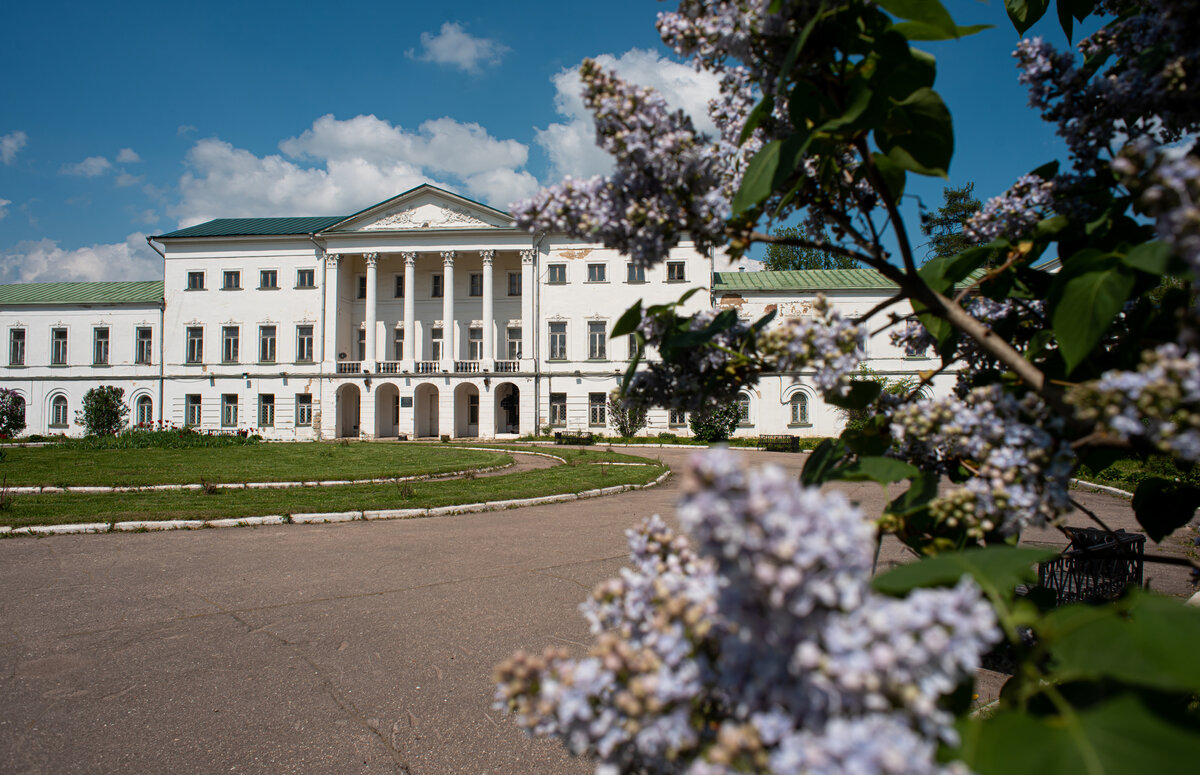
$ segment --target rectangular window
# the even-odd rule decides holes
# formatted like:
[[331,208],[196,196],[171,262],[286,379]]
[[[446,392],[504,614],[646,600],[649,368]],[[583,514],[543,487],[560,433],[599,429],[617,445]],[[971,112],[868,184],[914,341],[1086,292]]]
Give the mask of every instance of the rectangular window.
[[187,273],[187,279],[186,290],[205,290],[205,276],[203,271],[191,271]]
[[94,328],[93,365],[109,365],[109,338],[110,330],[106,327]]
[[511,297],[518,297],[522,295],[521,272],[509,272],[507,275],[507,295]]
[[551,393],[549,405],[549,425],[557,427],[562,427],[566,425],[566,393]]
[[235,394],[223,394],[221,408],[221,425],[224,427],[236,427],[238,423],[238,396]]
[[357,288],[356,299],[365,299],[367,290],[367,279],[365,275],[357,275]]
[[200,426],[202,421],[201,407],[202,408],[201,395],[197,394],[187,394],[185,397],[185,406],[184,423],[188,426]]
[[225,270],[223,273],[222,290],[231,290],[240,289],[240,270]]
[[631,262],[627,266],[627,283],[646,283],[645,267]]
[[469,425],[478,425],[479,421],[479,398],[478,394],[468,394],[467,421]]
[[443,329],[439,327],[430,329],[431,349],[431,360],[438,361],[442,360],[443,348]]
[[606,326],[604,322],[600,321],[592,321],[588,323],[589,357],[590,360],[606,360]]
[[68,424],[68,403],[65,396],[59,395],[52,400],[50,425],[53,427],[66,427]]
[[295,425],[298,427],[304,427],[311,426],[313,421],[312,410],[312,398],[311,394],[296,394],[296,401]]
[[549,325],[549,345],[550,349],[549,360],[566,360],[566,334],[567,324],[564,322],[551,322]]
[[681,282],[686,280],[685,271],[686,263],[682,261],[666,261],[667,273],[667,282]]
[[633,360],[638,353],[639,346],[636,334],[629,334],[627,340],[628,340],[627,355],[628,360]]
[[605,393],[601,392],[597,393],[589,393],[589,426],[604,426],[606,423],[606,405],[607,397]]
[[521,351],[522,329],[519,327],[508,327],[506,330],[506,351],[508,360],[519,360],[521,357]]
[[313,325],[298,325],[296,329],[296,361],[302,363],[311,363],[314,359],[314,351],[313,347],[314,329]]
[[480,360],[483,356],[482,328],[468,328],[469,360]]
[[443,275],[439,274],[433,274],[431,277],[431,298],[441,298],[444,296]]
[[222,363],[238,363],[240,355],[240,328],[236,326],[226,326],[222,328]]
[[357,333],[357,361],[366,361],[366,333],[365,329],[359,329]]
[[13,366],[23,366],[25,363],[25,349],[26,331],[22,328],[15,328],[10,330],[10,352],[9,363]]
[[671,427],[680,427],[687,424],[686,411],[679,409],[670,409],[668,416],[668,425]]
[[566,284],[566,264],[549,264],[548,269],[547,284]]
[[480,273],[469,273],[469,296],[476,297],[481,297],[483,294],[483,275]]
[[396,274],[394,277],[394,298],[403,298],[405,294],[404,274]]
[[259,288],[262,289],[278,289],[278,274],[277,270],[261,270]]
[[51,360],[51,365],[67,365],[67,360],[68,330],[65,328],[53,328],[51,332],[52,337]]
[[146,365],[153,363],[153,332],[151,328],[147,327],[140,327],[136,329],[135,338],[135,363]]
[[315,269],[297,269],[296,287],[300,289],[315,288]]
[[394,346],[394,360],[398,361],[404,359],[404,329],[396,328],[394,332],[393,342]]
[[203,362],[203,327],[187,327],[185,333],[186,345],[185,358],[185,362],[189,364],[198,364]]
[[273,427],[275,423],[275,398],[273,394],[259,394],[259,406],[258,427]]
[[601,263],[587,264],[587,282],[596,283],[606,282],[606,265]]
[[276,326],[260,326],[259,333],[260,333],[259,362],[264,363],[274,363],[276,360]]

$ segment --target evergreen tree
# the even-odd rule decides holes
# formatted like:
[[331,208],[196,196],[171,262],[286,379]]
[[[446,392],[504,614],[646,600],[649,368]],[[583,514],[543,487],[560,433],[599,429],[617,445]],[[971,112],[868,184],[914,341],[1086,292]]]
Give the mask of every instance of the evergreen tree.
[[922,219],[921,230],[924,235],[929,238],[927,258],[951,256],[977,244],[963,235],[963,223],[981,209],[981,202],[972,194],[976,183],[970,182],[959,188],[947,187],[943,190],[944,204],[934,214],[925,214]]
[[[851,258],[828,253],[812,248],[773,243],[768,243],[764,263],[765,270],[839,269],[856,268],[857,262]],[[820,242],[831,242],[826,233],[813,234],[805,225],[778,228],[773,235],[781,237],[804,239]]]

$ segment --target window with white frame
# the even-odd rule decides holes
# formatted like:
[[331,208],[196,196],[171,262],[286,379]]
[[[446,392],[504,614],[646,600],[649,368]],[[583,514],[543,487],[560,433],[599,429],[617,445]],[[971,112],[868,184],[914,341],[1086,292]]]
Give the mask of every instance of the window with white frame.
[[567,346],[567,322],[549,322],[549,360],[566,360]]
[[403,328],[395,328],[393,336],[393,359],[398,361],[404,359],[404,343],[405,333]]
[[53,328],[51,331],[51,365],[66,365],[68,354],[68,332],[66,328]]
[[592,263],[587,265],[587,282],[592,283],[599,283],[606,282],[606,264],[600,263]]
[[259,331],[259,362],[264,363],[274,363],[276,360],[276,326],[272,325],[260,326]]
[[258,427],[273,427],[275,424],[275,398],[274,394],[259,394],[259,402]]
[[303,363],[311,363],[314,359],[314,326],[309,324],[303,324],[296,327],[296,362]]
[[203,327],[187,327],[185,333],[185,362],[189,364],[197,364],[202,363],[203,357]]
[[205,275],[203,271],[191,271],[187,273],[186,286],[186,290],[192,291],[205,290]]
[[367,356],[366,349],[366,333],[365,329],[361,328],[357,330],[357,342],[356,340],[357,358],[358,361],[365,361]]
[[396,274],[394,277],[394,298],[403,298],[405,293],[405,285],[404,274]]
[[508,360],[519,360],[521,357],[522,327],[507,327],[506,332],[506,351]]
[[240,281],[240,270],[225,270],[223,273],[222,290],[236,290],[241,288]]
[[66,397],[60,394],[52,398],[51,403],[51,408],[50,427],[63,428],[67,427],[69,421],[68,402]]
[[474,297],[481,297],[483,294],[483,277],[482,273],[469,273],[469,296]]
[[606,413],[607,395],[602,392],[589,393],[589,426],[606,426]]
[[304,269],[297,269],[296,286],[299,289],[306,289],[315,288],[315,269],[304,268]]
[[681,427],[687,425],[687,419],[686,412],[681,409],[670,409],[668,415],[668,423],[669,427]]
[[627,337],[627,359],[632,361],[638,353],[639,349],[639,345],[637,337],[637,334],[629,334]]
[[522,295],[521,272],[507,272],[507,295],[511,297],[518,297]]
[[557,427],[562,427],[566,425],[566,416],[567,399],[565,393],[551,393],[549,401],[549,425]]
[[683,261],[666,261],[667,278],[667,282],[681,282],[686,280],[685,268],[687,264]]
[[236,326],[224,326],[222,329],[222,363],[230,364],[239,362],[240,352],[240,329]]
[[153,330],[149,327],[137,327],[135,333],[135,364],[147,365],[153,363]]
[[566,264],[557,263],[548,265],[547,284],[566,284]]
[[478,327],[472,327],[468,329],[468,360],[481,360],[483,356],[483,345],[482,338],[483,329]]
[[14,328],[10,330],[10,343],[9,364],[12,366],[23,366],[25,363],[25,354],[26,332],[24,328]]
[[135,406],[135,414],[137,425],[146,426],[153,424],[153,402],[149,395],[141,395],[137,400]]
[[796,392],[791,397],[789,401],[790,407],[790,425],[810,425],[809,412],[809,405],[808,396],[801,392]]
[[97,327],[93,329],[94,336],[93,353],[93,365],[109,365],[109,340],[110,330],[106,327]]
[[202,422],[202,397],[198,394],[186,394],[185,400],[184,424],[188,426],[199,426]]
[[739,393],[737,398],[738,418],[738,424],[741,426],[747,426],[751,425],[751,397],[745,393]]
[[444,288],[443,281],[444,279],[442,274],[431,274],[431,298],[440,298],[444,297]]
[[26,418],[26,403],[24,397],[20,395],[15,395],[13,400],[15,404],[15,414],[18,419],[20,424],[24,425]]
[[312,399],[311,394],[296,394],[296,401],[295,424],[298,427],[304,427],[311,426],[313,422]]
[[606,324],[602,321],[590,321],[588,324],[588,354],[589,360],[606,360],[606,342],[607,338],[606,329]]
[[278,271],[273,269],[268,270],[260,270],[260,276],[259,289],[278,289]]
[[627,264],[627,283],[646,283],[646,276],[645,267],[635,263],[631,262]]
[[443,356],[443,329],[439,327],[430,328],[430,344],[431,360],[440,361]]
[[221,401],[221,425],[224,427],[236,427],[238,423],[238,396],[235,394],[223,394]]

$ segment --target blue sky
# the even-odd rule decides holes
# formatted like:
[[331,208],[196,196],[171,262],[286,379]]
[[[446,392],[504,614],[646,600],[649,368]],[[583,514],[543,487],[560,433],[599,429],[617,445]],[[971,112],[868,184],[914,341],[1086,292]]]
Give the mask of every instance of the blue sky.
[[[188,4],[153,2],[47,2],[10,5],[0,35],[0,68],[9,74],[0,114],[0,282],[155,278],[162,270],[144,238],[212,217],[347,214],[428,180],[500,208],[565,174],[585,175],[604,170],[605,159],[592,145],[592,128],[578,100],[572,73],[583,57],[603,55],[629,80],[661,88],[680,104],[698,113],[712,85],[672,60],[653,27],[656,14],[672,6],[645,0],[613,0],[603,3],[488,2],[426,3],[211,2]],[[997,28],[961,41],[926,45],[939,60],[938,87],[954,114],[957,146],[950,183],[976,182],[980,198],[998,194],[1019,175],[1063,152],[1052,131],[1029,110],[1010,55],[1017,40],[999,1],[951,0],[947,5],[960,23],[993,23]],[[938,206],[943,180],[910,180],[910,191]],[[1033,31],[1064,43],[1048,18]]]

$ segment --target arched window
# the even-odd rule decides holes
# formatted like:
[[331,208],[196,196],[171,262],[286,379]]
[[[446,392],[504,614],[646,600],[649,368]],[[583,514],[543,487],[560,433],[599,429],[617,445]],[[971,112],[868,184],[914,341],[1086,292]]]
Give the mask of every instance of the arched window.
[[68,405],[67,398],[62,395],[56,395],[51,402],[51,411],[50,426],[64,428],[68,426]]
[[152,399],[147,395],[141,395],[136,402],[136,423],[139,425],[149,425],[153,423],[153,406]]
[[26,419],[26,403],[24,398],[17,394],[14,399],[16,403],[17,413],[21,425],[24,426]]
[[790,420],[790,424],[795,425],[806,425],[810,424],[809,413],[809,404],[808,397],[805,393],[797,391],[790,397],[790,407],[791,411]]
[[738,414],[738,425],[743,426],[751,425],[751,413],[750,415],[751,400],[750,395],[746,393],[739,393],[737,398]]

